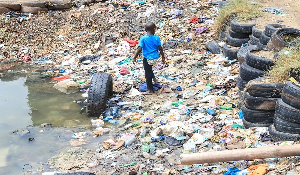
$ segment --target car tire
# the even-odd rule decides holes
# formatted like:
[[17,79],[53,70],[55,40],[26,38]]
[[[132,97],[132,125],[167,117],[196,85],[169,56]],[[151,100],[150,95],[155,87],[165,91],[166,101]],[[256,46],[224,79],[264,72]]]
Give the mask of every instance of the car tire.
[[206,47],[211,53],[216,54],[220,54],[221,52],[221,46],[215,41],[210,41],[212,42],[208,42],[206,45]]
[[300,36],[300,30],[293,28],[282,28],[273,33],[270,43],[268,44],[269,48],[275,50],[275,51],[279,51],[285,47],[292,46],[296,43],[299,42],[300,42],[299,40],[292,42],[289,43],[283,40],[282,37],[285,35],[291,35]]
[[229,36],[233,38],[243,39],[248,38],[249,38],[249,34],[247,34],[235,32],[230,29],[229,32]]
[[256,26],[253,26],[252,29],[252,35],[257,38],[260,38],[260,36],[262,32],[262,31],[257,29]]
[[275,114],[274,117],[274,126],[276,130],[281,132],[293,134],[300,134],[300,125],[299,123],[295,123],[285,120],[280,117],[279,118],[279,114]]
[[268,127],[273,124],[271,123],[253,123],[248,121],[243,118],[242,120],[244,127],[248,129],[248,128],[255,127]]
[[228,44],[235,47],[239,47],[241,46],[249,41],[249,38],[245,38],[241,39],[237,38],[234,38],[230,36],[227,36],[227,44]]
[[256,97],[274,98],[279,98],[281,97],[281,93],[284,86],[284,84],[282,83],[253,83],[258,80],[259,80],[264,77],[262,77],[249,81],[249,83],[245,91],[249,93],[249,95]]
[[281,28],[286,27],[284,25],[278,24],[268,24],[265,28],[265,35],[269,37],[271,37],[274,32],[275,32]]
[[255,110],[268,111],[275,110],[276,101],[280,98],[274,98],[256,97],[252,96],[247,92],[245,92],[244,95],[244,102],[245,106],[249,109]]
[[255,50],[257,49],[257,46],[255,45],[250,45],[248,46],[242,47],[242,48],[238,50],[237,54],[237,58],[240,64],[243,64],[241,63],[245,62],[246,58],[246,55],[248,51]]
[[282,101],[282,99],[279,99],[276,104],[275,109],[276,114],[283,119],[291,122],[298,123],[300,124],[300,109],[295,108],[289,105]]
[[242,107],[243,115],[246,121],[253,123],[273,123],[274,111],[264,111],[248,109],[248,108],[244,106]]
[[237,53],[239,49],[233,49],[229,47],[225,44],[223,47],[223,52],[224,56],[229,58],[231,60],[237,59]]
[[259,39],[261,44],[266,45],[267,45],[271,38],[266,35],[265,32],[265,31],[261,33],[263,34],[261,34]]
[[240,77],[245,80],[248,81],[249,81],[262,76],[264,75],[264,71],[260,70],[259,70],[248,65],[245,62],[241,64],[240,69]]
[[243,80],[239,75],[237,78],[237,85],[239,90],[243,91],[246,86],[248,82],[249,81]]
[[265,71],[269,69],[274,65],[274,61],[271,59],[266,58],[254,55],[254,54],[250,52],[252,51],[248,51],[246,55],[246,63],[250,66],[257,69]]
[[113,84],[111,75],[106,73],[97,73],[93,75],[90,85],[88,93],[88,97],[87,101],[86,112],[88,116],[97,116],[101,114],[106,108],[107,99],[112,93]]
[[291,106],[296,107],[294,108],[300,109],[300,87],[290,81],[287,81],[285,85],[282,92],[281,97],[283,101]]
[[269,133],[273,141],[296,141],[300,140],[300,135],[298,134],[293,134],[281,132],[276,130],[273,124],[268,127],[268,129]]
[[239,33],[249,34],[249,36],[252,32],[253,25],[254,26],[256,25],[254,24],[241,24],[235,21],[237,21],[237,17],[236,19],[231,20],[230,27],[232,31]]

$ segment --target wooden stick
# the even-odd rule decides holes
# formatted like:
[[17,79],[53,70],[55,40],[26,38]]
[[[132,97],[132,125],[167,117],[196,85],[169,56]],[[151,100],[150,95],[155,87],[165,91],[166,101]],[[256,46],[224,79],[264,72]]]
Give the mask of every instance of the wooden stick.
[[276,146],[265,147],[253,148],[243,149],[227,150],[223,151],[205,152],[201,153],[183,154],[179,157],[181,157],[181,164],[183,165],[200,164],[207,163],[222,162],[231,161],[246,160],[250,160],[268,158],[288,157],[291,156],[299,156],[300,154],[300,144],[294,144],[296,145]]

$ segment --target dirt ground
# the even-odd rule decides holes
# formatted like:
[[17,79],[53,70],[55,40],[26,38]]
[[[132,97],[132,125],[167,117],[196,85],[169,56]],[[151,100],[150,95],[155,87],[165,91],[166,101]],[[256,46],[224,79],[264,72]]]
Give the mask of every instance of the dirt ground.
[[277,23],[286,25],[286,27],[296,28],[300,29],[300,18],[299,20],[300,12],[300,1],[296,0],[256,0],[257,2],[265,8],[281,8],[286,10],[286,14],[282,15],[277,15],[266,12],[265,12],[263,17],[256,18],[256,22],[257,28],[262,30],[268,24],[277,24]]

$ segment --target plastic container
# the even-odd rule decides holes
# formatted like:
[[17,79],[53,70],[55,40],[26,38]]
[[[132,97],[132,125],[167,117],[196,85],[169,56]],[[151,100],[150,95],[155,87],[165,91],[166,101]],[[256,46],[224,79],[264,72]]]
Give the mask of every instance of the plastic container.
[[109,123],[116,125],[118,124],[118,121],[116,120],[108,120]]

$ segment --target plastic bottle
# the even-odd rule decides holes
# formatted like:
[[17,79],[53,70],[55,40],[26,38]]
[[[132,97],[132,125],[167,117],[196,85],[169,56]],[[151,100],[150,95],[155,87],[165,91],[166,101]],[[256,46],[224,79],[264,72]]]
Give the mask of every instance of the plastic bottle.
[[149,153],[150,151],[150,147],[146,141],[142,146],[142,151],[145,152]]
[[244,115],[243,116],[243,111],[241,109],[239,112],[238,110],[239,119],[243,119]]
[[126,134],[121,137],[121,140],[124,140],[125,142],[124,146],[126,147],[134,142],[135,140],[136,139],[134,134],[129,134],[131,133],[127,134]]
[[232,110],[232,107],[224,106],[220,106],[220,109],[231,110]]
[[108,120],[109,123],[117,125],[118,123],[118,121],[116,120]]
[[118,108],[116,107],[115,106],[112,110],[112,116],[116,116],[117,112],[118,112]]
[[215,116],[217,115],[216,111],[211,109],[207,108],[206,112],[210,115]]

